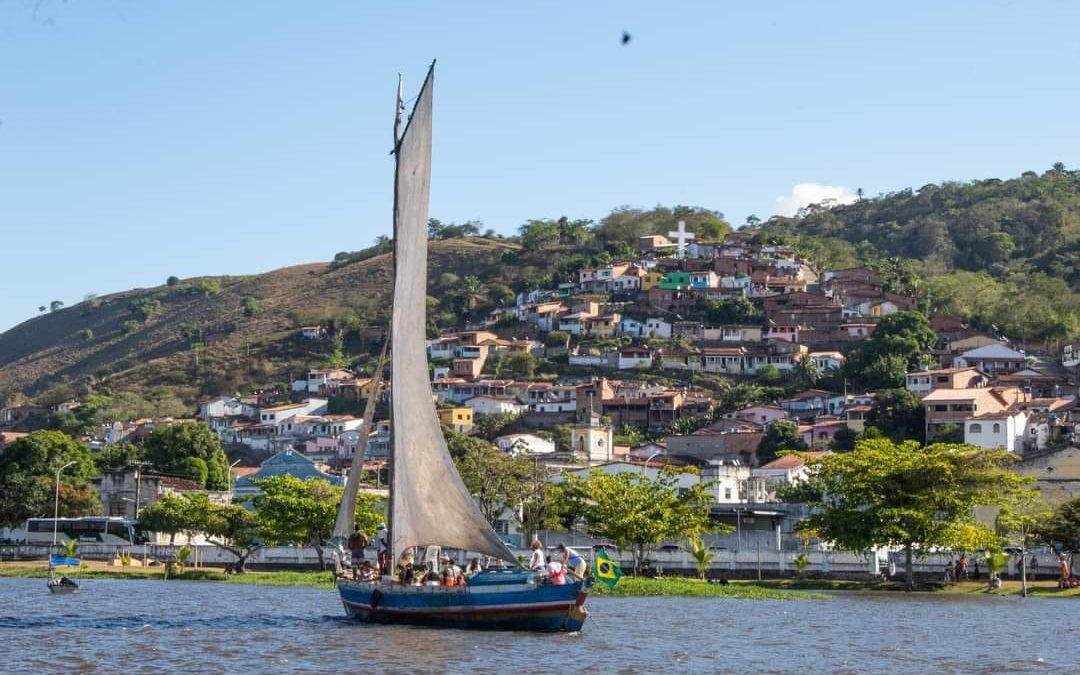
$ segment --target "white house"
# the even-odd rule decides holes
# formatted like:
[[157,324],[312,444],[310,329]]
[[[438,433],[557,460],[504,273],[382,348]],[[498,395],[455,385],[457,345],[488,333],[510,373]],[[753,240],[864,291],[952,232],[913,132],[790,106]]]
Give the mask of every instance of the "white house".
[[[810,472],[803,458],[795,455],[786,455],[760,467],[752,469],[751,474],[752,479],[749,483],[750,501],[759,502],[776,501],[776,489],[782,485],[805,481]],[[820,453],[810,453],[815,455]]]
[[557,451],[553,440],[543,438],[534,434],[521,433],[501,436],[494,440],[495,445],[504,452],[516,455],[520,454],[535,455],[551,454]]
[[299,415],[319,415],[327,413],[328,399],[322,399],[312,398],[300,403],[287,404],[263,408],[259,409],[259,421],[265,425],[277,426],[283,420]]
[[751,475],[751,470],[749,465],[734,459],[718,459],[709,461],[707,466],[701,470],[701,481],[709,485],[709,491],[717,503],[743,503],[747,501],[746,487]]
[[1012,349],[1003,344],[995,343],[976,348],[965,352],[953,361],[953,367],[974,367],[987,374],[1008,373],[1015,372],[1023,369],[1026,364],[1026,355],[1021,352]]
[[508,413],[515,414],[526,412],[527,406],[518,402],[513,398],[497,396],[482,395],[480,396],[475,396],[464,401],[464,405],[472,409],[476,415]]
[[824,351],[820,352],[810,352],[809,356],[813,361],[819,371],[823,373],[829,370],[838,369],[843,365],[845,358],[841,352],[835,351]]
[[989,413],[969,418],[964,421],[964,443],[985,448],[1002,448],[1011,453],[1021,454],[1023,450],[1027,423],[1027,413],[1020,411],[1014,412],[1005,411],[997,413]]
[[646,320],[645,326],[642,332],[642,337],[671,338],[672,334],[672,324],[660,318],[655,317],[651,317]]
[[1069,368],[1080,366],[1080,343],[1071,343],[1063,346],[1061,362],[1064,367]]
[[640,368],[649,368],[653,362],[653,358],[652,354],[648,349],[637,347],[625,347],[618,350],[617,355],[617,368],[621,370]]

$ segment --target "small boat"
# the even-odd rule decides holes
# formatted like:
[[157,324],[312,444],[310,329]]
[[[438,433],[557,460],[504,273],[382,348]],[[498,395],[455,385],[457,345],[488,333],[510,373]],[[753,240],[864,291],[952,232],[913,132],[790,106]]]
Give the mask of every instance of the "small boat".
[[51,593],[58,594],[66,594],[78,592],[81,589],[79,583],[62,572],[57,572],[57,568],[74,567],[77,571],[81,565],[81,560],[77,558],[55,555],[50,557],[49,562],[49,577],[47,585]]
[[[388,457],[390,492],[386,559],[392,564],[403,551],[433,546],[453,549],[518,564],[515,556],[482,515],[456,471],[441,430],[432,397],[426,351],[427,233],[432,137],[433,62],[402,133],[398,134],[404,105],[399,82],[395,125],[394,242],[395,279],[390,338],[392,361],[390,418],[393,431]],[[580,631],[587,617],[585,606],[591,578],[555,585],[539,574],[516,567],[486,570],[472,575],[464,586],[420,586],[402,584],[388,574],[375,581],[338,576],[337,587],[346,612],[351,617],[368,622],[463,628],[547,631]],[[340,542],[352,533],[360,471],[351,471],[333,535]],[[354,455],[353,467],[363,462],[363,442]],[[363,431],[371,425],[370,400]]]

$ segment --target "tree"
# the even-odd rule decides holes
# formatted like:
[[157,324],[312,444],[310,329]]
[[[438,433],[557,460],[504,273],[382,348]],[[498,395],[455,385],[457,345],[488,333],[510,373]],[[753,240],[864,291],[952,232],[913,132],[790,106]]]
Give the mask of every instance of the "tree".
[[39,313],[43,313],[46,311],[47,307],[43,305],[41,306],[39,306],[38,309]]
[[241,306],[242,312],[245,317],[253,317],[261,311],[261,308],[255,299],[250,297],[244,297],[241,301]]
[[498,413],[479,416],[476,422],[476,435],[488,441],[494,441],[494,439],[508,432],[510,428],[519,422],[523,415],[520,413]]
[[930,349],[936,344],[937,337],[925,316],[914,311],[900,311],[882,319],[863,343],[849,354],[844,367],[845,376],[860,384],[867,390],[904,386],[903,377],[906,372],[916,369],[928,361]]
[[178,285],[180,280],[177,276],[169,276],[166,281],[166,285],[172,287]]
[[87,328],[80,331],[80,338],[85,342],[91,342],[94,336],[93,329]]
[[212,490],[228,490],[228,462],[217,435],[204,422],[175,424],[155,428],[147,437],[143,445],[146,460],[157,470],[164,473],[179,474],[196,481],[203,487]]
[[491,445],[481,442],[470,447],[461,455],[454,458],[457,470],[466,488],[473,496],[483,516],[494,527],[505,510],[515,508],[522,491],[521,478],[513,460]]
[[0,525],[18,527],[29,517],[52,516],[56,474],[57,470],[70,462],[74,464],[63,469],[60,475],[60,515],[68,518],[100,513],[100,502],[88,481],[96,473],[89,449],[60,431],[36,431],[0,448],[0,516]]
[[765,464],[776,458],[778,452],[786,450],[806,450],[808,447],[799,431],[797,423],[789,420],[778,420],[770,424],[765,434],[759,443],[757,450],[757,457],[759,464]]
[[1080,497],[1059,504],[1038,529],[1038,534],[1040,539],[1051,546],[1060,545],[1066,550],[1076,551],[1080,549]]
[[50,304],[50,311],[54,312],[59,310],[59,309],[63,308],[64,304],[61,300],[53,300]]
[[93,461],[98,472],[100,473],[120,471],[140,460],[142,456],[141,447],[128,443],[120,443],[103,447],[93,453]]
[[858,432],[849,427],[845,426],[837,430],[833,437],[831,449],[836,452],[847,452],[853,450],[859,436]]
[[867,416],[866,424],[876,428],[895,442],[911,439],[922,440],[925,426],[925,409],[918,397],[905,388],[878,390]]
[[529,380],[533,378],[539,363],[538,359],[531,352],[525,351],[516,351],[506,356],[502,361],[504,370],[516,379],[523,380]]
[[680,417],[672,421],[669,427],[669,432],[674,435],[688,435],[709,424],[709,418],[702,416],[692,415],[690,416]]
[[756,380],[763,385],[770,386],[779,384],[782,380],[782,376],[778,368],[774,365],[770,364],[766,364],[756,371]]
[[256,551],[263,546],[260,536],[259,521],[257,515],[238,505],[213,505],[208,509],[205,527],[208,541],[213,545],[234,555],[237,559],[232,568],[237,573],[244,573],[247,559]]
[[1026,598],[1028,594],[1027,577],[1027,552],[1040,530],[1051,517],[1052,513],[1050,508],[1040,497],[1036,490],[1023,490],[1017,492],[998,514],[997,523],[999,529],[1009,539],[1009,543],[1018,543],[1020,547],[1021,584],[1022,583],[1021,595]]
[[698,483],[687,489],[680,489],[678,473],[662,472],[654,479],[637,472],[607,473],[595,469],[586,476],[567,475],[565,483],[572,512],[585,518],[587,533],[611,541],[621,550],[629,549],[632,555],[634,573],[638,574],[642,563],[655,546],[666,538],[692,537],[712,529],[709,517],[710,498],[704,486]]
[[802,388],[813,388],[821,377],[821,373],[816,361],[807,353],[802,355],[795,364],[794,372],[798,385]]
[[[294,476],[284,475],[258,479],[253,482],[263,491],[251,501],[259,520],[259,532],[265,544],[294,544],[300,546],[310,545],[315,548],[321,569],[325,569],[325,547],[330,541],[343,494],[343,488],[317,478],[304,480]],[[373,532],[376,526],[384,517],[381,509],[377,508],[378,498],[373,495],[358,495],[355,525],[368,532]]]
[[550,348],[565,349],[569,347],[570,337],[569,333],[555,330],[550,332],[545,336],[544,341],[545,346]]
[[807,459],[814,472],[811,478],[788,491],[784,498],[795,498],[808,504],[812,514],[800,525],[817,531],[820,537],[846,550],[862,551],[875,546],[902,546],[905,552],[907,587],[914,588],[913,560],[916,550],[928,550],[934,547],[973,549],[996,544],[994,533],[974,520],[974,506],[1009,504],[1026,481],[1008,468],[1015,459],[1008,452],[963,445],[938,444],[921,448],[913,440],[898,444],[886,439],[859,441],[851,453],[833,454]]
[[515,509],[516,519],[527,541],[532,541],[538,531],[561,529],[567,506],[563,486],[550,482],[546,466],[528,457],[514,458],[514,472],[518,480],[517,493],[514,497],[519,506]]
[[684,548],[690,555],[693,559],[696,567],[698,571],[700,580],[705,581],[707,572],[716,556],[707,544],[697,535],[688,537],[686,546]]
[[174,543],[176,534],[202,531],[206,530],[207,512],[203,504],[193,500],[188,496],[165,495],[140,511],[139,524],[142,530],[170,536],[170,546]]

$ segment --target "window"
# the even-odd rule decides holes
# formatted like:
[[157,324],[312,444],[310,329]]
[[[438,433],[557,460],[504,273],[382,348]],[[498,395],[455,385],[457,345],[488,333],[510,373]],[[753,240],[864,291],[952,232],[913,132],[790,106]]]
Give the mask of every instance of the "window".
[[981,423],[974,423],[969,426],[969,433],[982,433]]
[[948,383],[949,379],[947,376],[938,376],[937,378],[937,382],[940,383]]
[[994,423],[992,426],[992,432],[996,434],[1000,432],[1001,428],[1000,427],[1000,423]]
[[731,499],[731,488],[726,486],[725,491],[725,499]]

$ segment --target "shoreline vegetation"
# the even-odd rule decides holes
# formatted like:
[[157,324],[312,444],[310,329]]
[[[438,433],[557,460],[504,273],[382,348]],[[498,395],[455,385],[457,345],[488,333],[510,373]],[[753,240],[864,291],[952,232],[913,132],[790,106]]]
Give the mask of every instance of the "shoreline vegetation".
[[[690,597],[762,600],[828,599],[828,592],[903,593],[903,583],[815,579],[732,580],[728,585],[702,582],[694,578],[682,577],[651,578],[626,576],[612,590],[599,583],[594,585],[590,594],[603,597]],[[284,586],[305,586],[330,590],[334,588],[333,574],[329,571],[248,571],[243,574],[225,574],[216,568],[188,568],[183,571],[170,574],[167,580],[220,582],[253,585]],[[91,561],[79,574],[80,579],[126,579],[163,580],[165,567],[118,567]],[[917,591],[924,594],[1020,596],[1020,581],[1008,580],[997,590],[988,590],[986,583],[969,581],[957,583],[933,590]],[[45,561],[0,562],[0,577],[47,578],[48,570]],[[1059,589],[1053,579],[1029,582],[1029,595],[1035,597],[1080,597],[1080,588]]]

